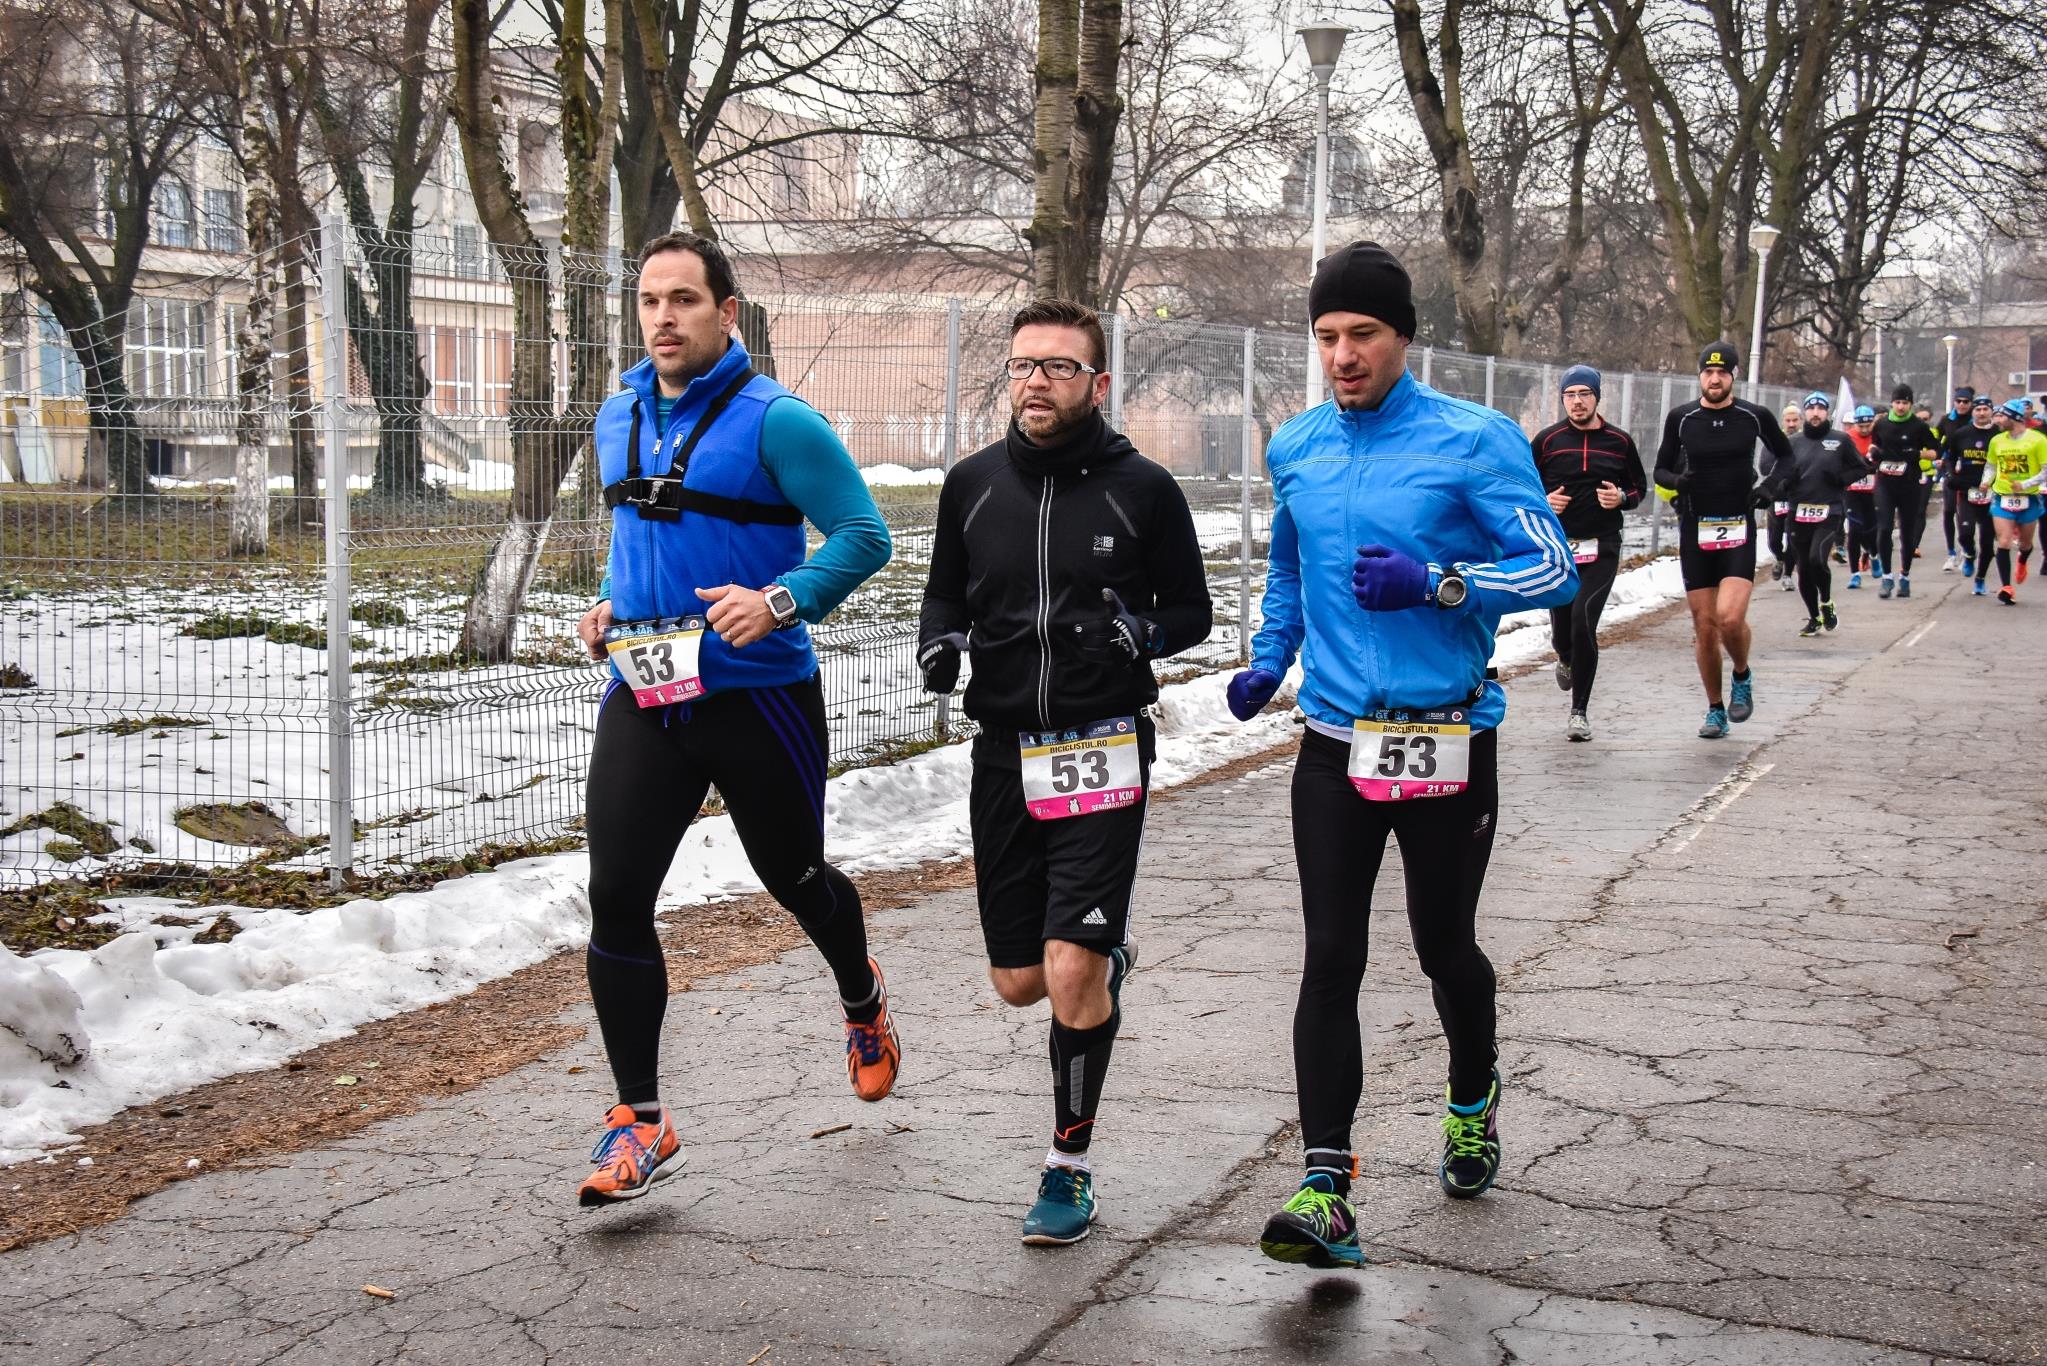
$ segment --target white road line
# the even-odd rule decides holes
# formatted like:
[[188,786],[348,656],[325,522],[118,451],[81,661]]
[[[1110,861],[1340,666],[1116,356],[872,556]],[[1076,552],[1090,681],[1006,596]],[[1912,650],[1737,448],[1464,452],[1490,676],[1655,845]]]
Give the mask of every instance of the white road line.
[[1716,786],[1690,815],[1694,826],[1673,849],[1673,853],[1685,851],[1704,829],[1751,787],[1774,768],[1774,764],[1754,765],[1745,759]]
[[1938,625],[1938,618],[1930,619],[1901,642],[1901,648],[1912,648]]

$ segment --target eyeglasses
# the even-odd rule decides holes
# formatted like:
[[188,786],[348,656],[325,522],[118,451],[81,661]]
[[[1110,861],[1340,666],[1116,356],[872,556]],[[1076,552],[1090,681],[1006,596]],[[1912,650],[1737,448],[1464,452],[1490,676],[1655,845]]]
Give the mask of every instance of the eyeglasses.
[[1024,357],[1011,357],[1005,363],[1005,372],[1011,381],[1027,381],[1035,370],[1041,368],[1048,379],[1059,381],[1070,380],[1083,373],[1090,375],[1099,373],[1097,368],[1069,358],[1057,357],[1039,359]]

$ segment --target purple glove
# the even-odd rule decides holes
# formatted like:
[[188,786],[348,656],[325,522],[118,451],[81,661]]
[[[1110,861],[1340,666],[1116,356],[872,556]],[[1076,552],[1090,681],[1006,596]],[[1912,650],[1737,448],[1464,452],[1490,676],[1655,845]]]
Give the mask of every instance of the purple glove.
[[1367,611],[1397,611],[1423,605],[1427,600],[1430,572],[1425,564],[1385,545],[1369,544],[1358,548],[1353,570],[1353,593],[1360,607]]
[[1281,684],[1281,677],[1267,670],[1253,668],[1236,674],[1227,686],[1227,703],[1233,715],[1240,721],[1249,721],[1271,701]]

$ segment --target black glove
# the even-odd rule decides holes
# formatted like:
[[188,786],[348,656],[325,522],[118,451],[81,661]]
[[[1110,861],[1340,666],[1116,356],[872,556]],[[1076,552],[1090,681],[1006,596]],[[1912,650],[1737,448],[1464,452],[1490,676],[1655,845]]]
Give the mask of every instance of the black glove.
[[957,685],[961,666],[962,653],[969,649],[969,639],[964,633],[952,632],[935,637],[919,646],[917,661],[923,675],[925,691],[936,694],[950,694]]
[[1079,653],[1085,658],[1096,661],[1134,663],[1161,653],[1163,648],[1163,633],[1157,625],[1132,613],[1112,588],[1103,588],[1102,597],[1109,610],[1108,617],[1098,622],[1084,624],[1076,628],[1079,639]]

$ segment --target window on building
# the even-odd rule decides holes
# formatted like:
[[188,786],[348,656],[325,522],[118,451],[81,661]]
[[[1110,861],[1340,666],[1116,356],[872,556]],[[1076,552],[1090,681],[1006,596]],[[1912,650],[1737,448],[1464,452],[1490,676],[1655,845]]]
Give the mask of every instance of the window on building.
[[152,298],[139,300],[130,308],[126,338],[125,359],[129,384],[140,400],[196,397],[206,391],[209,355],[208,307],[203,301]]
[[451,226],[451,274],[463,278],[481,278],[484,274],[484,245],[480,227],[474,224],[456,223]]
[[82,367],[64,329],[46,307],[38,306],[36,313],[40,378],[38,386],[45,397],[77,397],[83,395],[83,372]]
[[802,215],[808,212],[810,204],[809,179],[810,163],[801,150],[786,146],[773,149],[771,155],[773,169],[772,180],[774,200],[773,207],[778,214]]
[[2034,395],[2047,394],[2047,335],[2034,335],[2029,340],[2028,380],[2025,387],[2027,392]]
[[190,247],[195,245],[194,207],[189,187],[177,176],[166,176],[158,185],[153,208],[153,239],[163,247]]
[[447,416],[465,416],[474,414],[477,363],[475,333],[466,329],[447,326],[433,326],[422,329],[422,356],[432,388],[432,411]]
[[244,226],[240,194],[232,190],[209,188],[203,191],[205,245],[208,250],[219,252],[241,252],[244,246]]

